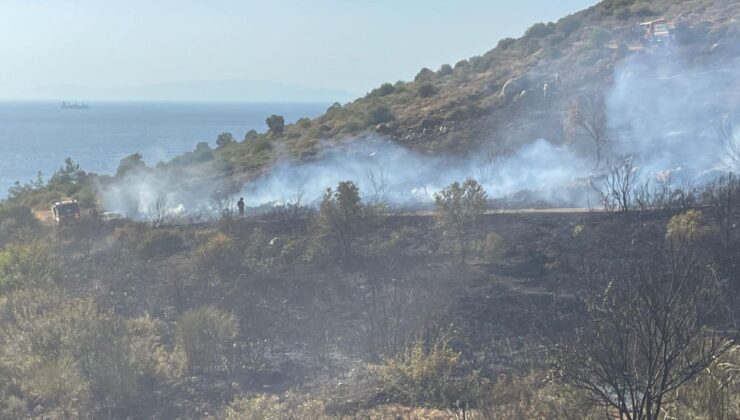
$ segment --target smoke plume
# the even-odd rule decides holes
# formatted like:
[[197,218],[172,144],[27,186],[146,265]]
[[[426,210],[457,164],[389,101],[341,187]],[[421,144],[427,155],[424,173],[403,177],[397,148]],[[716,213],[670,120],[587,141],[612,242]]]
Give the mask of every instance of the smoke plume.
[[[409,150],[378,136],[370,140],[351,141],[326,149],[316,160],[309,162],[282,162],[261,177],[236,189],[218,182],[220,168],[204,165],[171,173],[160,170],[148,170],[129,175],[103,188],[101,194],[105,208],[132,214],[142,214],[164,197],[169,205],[181,212],[190,213],[213,208],[213,195],[243,196],[250,208],[300,200],[305,204],[315,203],[326,188],[333,187],[340,181],[351,180],[358,184],[365,199],[421,206],[431,203],[435,192],[455,181],[471,177],[482,183],[491,198],[512,198],[524,194],[531,200],[554,206],[585,206],[588,201],[589,180],[604,170],[595,168],[594,159],[571,146],[554,144],[543,138],[533,142],[519,141],[521,148],[506,156],[488,157],[481,150],[464,157],[433,156]],[[727,169],[722,159],[726,146],[718,131],[718,125],[723,115],[733,112],[738,96],[740,80],[738,61],[716,60],[711,64],[694,65],[677,52],[664,50],[644,52],[627,59],[614,71],[614,80],[606,97],[606,109],[611,141],[606,158],[629,155],[647,178],[671,174],[676,180],[702,182]]]

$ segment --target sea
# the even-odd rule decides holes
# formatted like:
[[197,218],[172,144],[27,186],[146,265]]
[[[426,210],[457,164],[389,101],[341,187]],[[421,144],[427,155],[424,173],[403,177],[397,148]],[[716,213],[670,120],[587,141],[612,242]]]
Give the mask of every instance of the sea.
[[84,171],[113,175],[121,159],[133,153],[141,153],[148,165],[168,160],[195,147],[198,142],[206,141],[215,146],[215,140],[220,133],[231,132],[239,142],[251,128],[261,132],[266,130],[265,118],[273,114],[283,115],[289,124],[302,117],[315,117],[321,115],[330,104],[320,103],[187,103],[165,102],[160,103],[110,102],[91,102],[88,109],[62,109],[60,102],[0,102],[0,198],[6,197],[8,189],[17,181],[24,183],[35,179],[40,170],[46,180],[63,165],[66,157],[71,157]]

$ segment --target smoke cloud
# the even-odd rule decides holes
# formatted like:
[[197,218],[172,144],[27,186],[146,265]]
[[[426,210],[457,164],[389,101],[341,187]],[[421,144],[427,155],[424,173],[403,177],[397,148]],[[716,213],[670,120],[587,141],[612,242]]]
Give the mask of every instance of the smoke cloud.
[[[591,156],[585,156],[567,145],[556,145],[543,138],[526,143],[510,155],[488,158],[482,150],[464,157],[431,156],[406,149],[379,136],[372,139],[352,141],[328,149],[316,160],[306,163],[284,162],[271,169],[269,173],[231,192],[236,196],[243,196],[249,207],[256,207],[293,201],[300,196],[304,204],[315,203],[326,188],[333,187],[340,181],[351,180],[358,184],[366,200],[381,199],[393,203],[423,206],[432,203],[434,193],[453,182],[472,177],[482,183],[491,198],[513,198],[523,194],[532,202],[544,202],[552,206],[585,206],[588,201],[589,179],[600,174]],[[717,60],[705,65],[692,64],[675,51],[654,51],[636,55],[624,61],[614,72],[614,82],[606,97],[608,123],[612,141],[608,153],[611,158],[628,154],[647,177],[671,173],[675,180],[700,182],[708,180],[727,169],[722,160],[726,145],[717,130],[723,115],[733,112],[740,97],[740,61]],[[209,199],[216,191],[227,191],[229,187],[208,181],[218,179],[218,168],[200,167],[196,171],[163,174],[150,170],[132,175],[103,189],[101,194],[105,208],[131,214],[146,211],[158,197],[166,196],[167,202],[182,212],[192,212],[209,207]]]

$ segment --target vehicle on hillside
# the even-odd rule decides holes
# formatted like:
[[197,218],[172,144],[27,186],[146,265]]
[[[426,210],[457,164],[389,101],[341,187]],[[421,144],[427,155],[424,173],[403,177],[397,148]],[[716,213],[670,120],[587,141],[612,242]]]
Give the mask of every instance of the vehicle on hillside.
[[103,212],[101,215],[101,220],[106,223],[114,222],[114,221],[118,220],[122,220],[126,218],[124,214],[117,212]]
[[652,47],[656,47],[669,46],[673,38],[673,31],[675,28],[675,23],[671,22],[664,18],[661,18],[656,20],[641,23],[640,26],[643,31],[642,43],[647,46]]
[[51,212],[53,221],[58,224],[66,224],[73,223],[79,220],[81,216],[80,206],[76,200],[68,199],[57,201],[51,205]]

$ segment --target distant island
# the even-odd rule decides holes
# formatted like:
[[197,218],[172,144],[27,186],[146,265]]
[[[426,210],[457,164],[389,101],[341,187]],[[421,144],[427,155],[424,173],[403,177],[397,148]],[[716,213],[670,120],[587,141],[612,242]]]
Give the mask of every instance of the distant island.
[[69,102],[63,101],[61,105],[62,110],[63,109],[76,109],[78,110],[89,109],[89,106],[83,103]]

